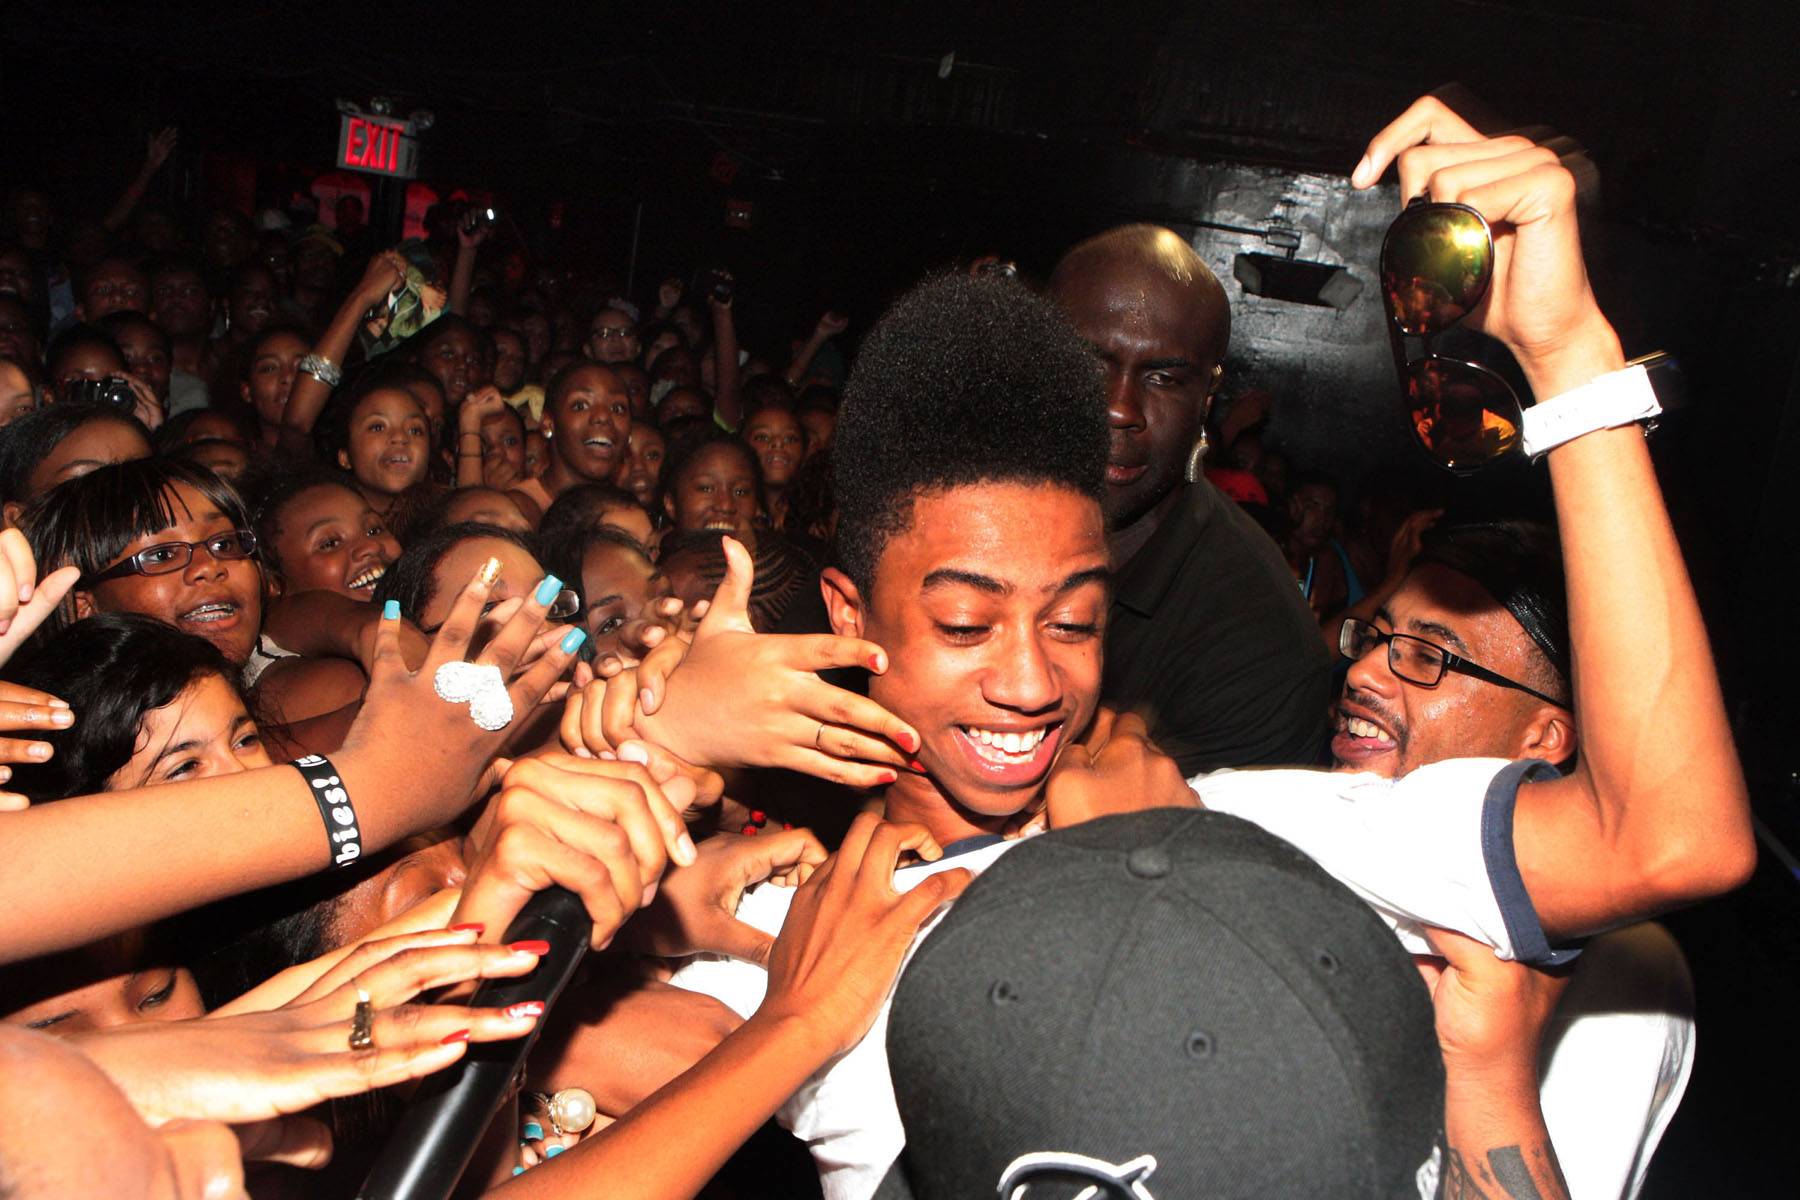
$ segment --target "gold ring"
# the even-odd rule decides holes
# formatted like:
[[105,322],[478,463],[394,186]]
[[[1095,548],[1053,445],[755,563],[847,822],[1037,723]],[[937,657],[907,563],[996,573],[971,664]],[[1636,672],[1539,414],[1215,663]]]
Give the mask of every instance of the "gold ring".
[[822,738],[826,728],[825,723],[820,723],[815,734],[815,748],[822,753],[827,753],[822,746]]
[[371,998],[357,980],[351,981],[359,999],[354,1009],[349,1037],[349,1048],[354,1051],[366,1051],[375,1048],[372,1033],[373,1009]]

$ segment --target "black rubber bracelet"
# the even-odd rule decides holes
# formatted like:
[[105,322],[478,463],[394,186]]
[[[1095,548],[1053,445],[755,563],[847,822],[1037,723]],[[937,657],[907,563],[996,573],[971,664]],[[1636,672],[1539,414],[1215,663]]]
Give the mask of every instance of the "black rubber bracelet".
[[358,862],[362,853],[362,837],[355,811],[347,791],[329,760],[320,755],[308,755],[290,762],[308,782],[326,828],[333,866],[346,867]]

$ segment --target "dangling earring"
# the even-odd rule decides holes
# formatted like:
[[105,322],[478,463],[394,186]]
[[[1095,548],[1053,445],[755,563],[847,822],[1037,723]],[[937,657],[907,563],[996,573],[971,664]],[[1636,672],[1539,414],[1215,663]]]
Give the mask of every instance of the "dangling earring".
[[1187,462],[1184,477],[1187,483],[1197,483],[1203,476],[1203,461],[1209,448],[1209,442],[1207,432],[1203,426],[1194,444]]

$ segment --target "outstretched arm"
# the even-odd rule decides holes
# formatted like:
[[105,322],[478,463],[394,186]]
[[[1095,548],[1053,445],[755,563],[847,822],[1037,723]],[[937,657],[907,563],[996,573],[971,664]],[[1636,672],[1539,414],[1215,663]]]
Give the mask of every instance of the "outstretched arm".
[[[1577,936],[1726,891],[1742,883],[1754,868],[1755,850],[1747,796],[1701,615],[1640,430],[1630,426],[1587,434],[1549,453],[1567,577],[1580,764],[1570,777],[1522,786],[1514,817],[1513,840],[1523,880],[1551,937]],[[1552,150],[1518,137],[1487,139],[1435,98],[1426,97],[1377,135],[1352,179],[1368,187],[1397,158],[1402,195],[1465,203],[1481,211],[1495,231],[1496,265],[1489,295],[1473,316],[1481,328],[1509,346],[1537,397],[1552,398],[1625,366],[1619,339],[1597,306],[1585,273],[1577,228],[1575,177]]]
[[138,173],[126,186],[113,206],[102,219],[102,225],[108,233],[115,233],[125,225],[151,182],[178,142],[179,130],[173,126],[168,126],[147,138],[145,159]]
[[[395,251],[385,251],[371,260],[362,279],[339,308],[312,349],[312,354],[341,369],[357,330],[368,310],[384,301],[404,281],[404,262]],[[333,390],[332,386],[309,372],[301,371],[296,375],[287,405],[282,414],[279,447],[282,452],[310,458],[312,452],[311,434],[314,426]]]
[[493,1194],[509,1197],[580,1195],[582,1184],[642,1200],[672,1200],[696,1195],[729,1156],[825,1063],[857,1043],[868,1031],[922,922],[966,887],[971,875],[962,869],[932,875],[903,896],[893,891],[892,877],[899,854],[908,848],[939,855],[921,826],[884,825],[867,813],[856,818],[839,851],[802,886],[771,954],[769,991],[761,1008],[710,1055],[617,1122],[566,1153],[507,1182]]

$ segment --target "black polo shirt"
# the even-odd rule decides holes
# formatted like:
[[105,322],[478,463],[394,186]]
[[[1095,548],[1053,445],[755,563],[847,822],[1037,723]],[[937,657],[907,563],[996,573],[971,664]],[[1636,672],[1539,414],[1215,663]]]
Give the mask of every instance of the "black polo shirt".
[[1205,481],[1184,485],[1185,497],[1117,575],[1106,635],[1102,697],[1107,706],[1145,714],[1155,743],[1178,762],[1185,776],[1216,768],[1261,765],[1311,765],[1317,761],[1325,742],[1332,661],[1316,622],[1276,544],[1245,512]]

